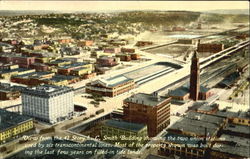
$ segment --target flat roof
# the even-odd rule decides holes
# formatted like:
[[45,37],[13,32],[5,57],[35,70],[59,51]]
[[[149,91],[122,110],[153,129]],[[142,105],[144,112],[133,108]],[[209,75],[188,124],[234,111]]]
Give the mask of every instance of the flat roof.
[[59,86],[44,84],[45,85],[41,85],[36,87],[28,88],[24,88],[26,89],[22,90],[22,93],[31,95],[32,96],[49,97],[56,95],[58,95],[73,91],[73,88],[64,86]]
[[132,95],[132,96],[125,99],[124,101],[129,102],[141,104],[149,106],[155,106],[169,98],[157,95],[142,93],[138,93],[134,95]]
[[240,156],[248,158],[250,157],[250,143],[248,138],[240,137],[229,135],[224,134],[218,139],[221,141],[226,141],[222,143],[215,143],[212,148],[212,150],[213,150],[226,153]]
[[[182,86],[177,88],[177,89],[170,91],[169,94],[171,96],[183,96],[189,93],[190,85],[188,84],[186,84]],[[200,91],[201,93],[205,93],[209,91],[210,89],[205,87],[201,85],[200,86]]]
[[182,145],[182,146],[193,147],[196,145],[199,145],[204,142],[202,142],[203,140],[203,138],[194,137],[186,135],[181,134],[177,134],[169,132],[167,133],[162,137],[166,140],[165,141],[173,143]]
[[241,125],[236,124],[228,123],[224,129],[224,130],[233,132],[240,133],[248,134],[250,137],[250,127],[249,126]]
[[116,76],[109,78],[103,79],[99,79],[95,81],[91,82],[91,84],[94,84],[99,82],[103,84],[107,87],[114,87],[118,85],[129,81],[133,81],[133,79],[126,77],[122,75],[118,75],[120,76]]
[[60,66],[59,68],[67,69],[73,67],[81,66],[89,64],[90,63],[84,62],[75,62],[77,63],[67,64],[69,65]]
[[20,123],[27,121],[32,119],[33,118],[24,115],[20,115],[16,113],[7,111],[8,110],[0,109],[0,131],[3,131],[11,127],[16,126]]
[[46,75],[53,74],[53,72],[31,72],[29,73],[18,75],[13,76],[15,77],[19,77],[28,78],[35,77],[39,78],[41,76]]
[[108,120],[107,120],[103,123],[108,126],[113,127],[120,129],[123,129],[131,131],[137,132],[144,128],[147,125],[141,124],[128,122],[119,120],[115,120],[112,119]]
[[214,134],[218,129],[221,126],[218,124],[221,124],[225,118],[221,117],[217,117],[212,115],[199,113],[195,112],[189,112],[187,115],[180,120],[179,120],[170,127],[169,129],[179,130],[185,132],[190,132],[194,133],[198,135],[204,135],[205,133],[205,129],[207,129],[207,133],[210,135]]

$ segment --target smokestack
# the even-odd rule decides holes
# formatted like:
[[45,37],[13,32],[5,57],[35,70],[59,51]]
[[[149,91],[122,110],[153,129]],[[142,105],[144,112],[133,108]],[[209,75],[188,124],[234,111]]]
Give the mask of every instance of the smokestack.
[[198,43],[199,45],[201,40],[199,39],[198,39]]
[[54,136],[51,137],[52,141],[52,146],[53,144],[52,148],[55,148],[55,140]]
[[205,131],[204,134],[205,132],[204,137],[204,142],[203,140],[204,144],[206,144],[207,132],[207,128],[205,128]]

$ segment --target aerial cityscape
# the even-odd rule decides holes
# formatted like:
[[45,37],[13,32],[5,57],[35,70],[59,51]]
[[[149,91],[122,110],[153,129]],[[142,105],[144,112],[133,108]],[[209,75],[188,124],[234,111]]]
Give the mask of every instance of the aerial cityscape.
[[250,147],[249,66],[249,1],[230,2],[206,1],[165,1],[122,1],[32,1],[0,1],[0,159],[245,159],[250,158]]

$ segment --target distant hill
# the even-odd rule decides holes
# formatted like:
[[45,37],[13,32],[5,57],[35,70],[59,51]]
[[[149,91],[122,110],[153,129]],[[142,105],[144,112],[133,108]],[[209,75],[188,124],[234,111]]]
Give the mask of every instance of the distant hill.
[[204,13],[210,13],[225,14],[240,14],[249,15],[249,9],[234,9],[228,10],[230,9],[226,10],[212,10],[204,11]]
[[21,10],[17,11],[13,10],[0,10],[0,16],[14,16],[29,15],[40,15],[45,14],[58,13],[57,11],[53,11],[39,10]]

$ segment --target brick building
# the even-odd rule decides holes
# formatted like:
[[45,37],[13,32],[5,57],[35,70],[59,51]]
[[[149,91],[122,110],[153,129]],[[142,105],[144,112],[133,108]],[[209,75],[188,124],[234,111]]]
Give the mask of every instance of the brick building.
[[86,40],[84,41],[79,41],[77,44],[77,46],[81,47],[88,46],[92,46],[94,42],[91,40]]
[[19,67],[28,68],[31,64],[35,63],[35,57],[32,57],[22,56],[19,54],[1,54],[0,58],[0,62],[9,64],[10,63],[19,65]]
[[118,65],[119,61],[119,59],[115,57],[102,56],[98,58],[96,62],[98,66],[105,67],[111,67],[117,65]]
[[92,82],[86,84],[86,92],[89,93],[96,93],[105,96],[113,97],[128,91],[135,88],[135,84],[134,80],[121,75],[120,76],[116,76],[111,78],[106,79],[102,79],[96,80]]
[[197,51],[200,53],[205,52],[216,53],[221,51],[224,50],[224,44],[219,44],[207,43],[203,43],[205,44],[198,43],[198,46]]
[[150,137],[154,137],[170,124],[170,98],[163,97],[159,96],[155,93],[154,94],[150,94],[138,93],[124,100],[124,120],[127,121],[137,123],[146,124],[148,128],[148,134]]
[[121,52],[121,48],[117,47],[118,48],[114,47],[106,47],[108,48],[104,48],[104,53],[120,53]]
[[141,47],[151,45],[153,45],[153,42],[149,41],[137,41],[136,45],[134,46]]

